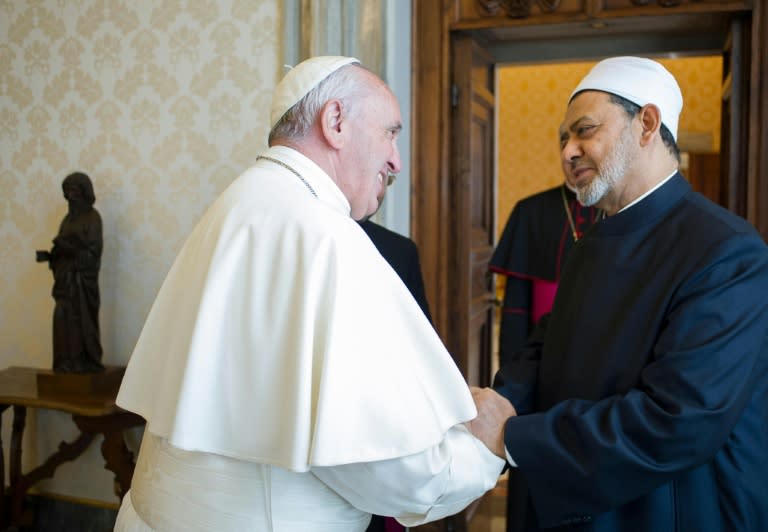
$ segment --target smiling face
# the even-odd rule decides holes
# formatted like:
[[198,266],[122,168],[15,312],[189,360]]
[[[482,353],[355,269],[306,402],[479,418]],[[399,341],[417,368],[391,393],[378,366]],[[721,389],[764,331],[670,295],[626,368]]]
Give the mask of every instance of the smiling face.
[[586,206],[596,205],[603,208],[617,201],[626,185],[638,147],[632,128],[632,121],[621,107],[611,102],[608,94],[596,91],[586,91],[577,95],[569,105],[560,132],[561,163],[567,184],[576,192],[579,202]]
[[373,75],[369,75],[366,83],[370,83],[370,88],[361,99],[357,101],[351,115],[349,134],[352,141],[345,147],[343,172],[339,174],[339,186],[349,201],[351,208],[351,215],[356,221],[372,214],[378,209],[379,202],[378,197],[383,196],[387,183],[389,173],[398,173],[401,169],[401,161],[396,142],[402,127],[402,119],[396,98],[383,82]]

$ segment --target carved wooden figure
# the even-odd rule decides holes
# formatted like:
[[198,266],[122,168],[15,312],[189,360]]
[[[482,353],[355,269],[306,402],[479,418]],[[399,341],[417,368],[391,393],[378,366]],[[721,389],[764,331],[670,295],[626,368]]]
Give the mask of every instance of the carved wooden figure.
[[68,213],[61,222],[59,232],[53,241],[53,248],[49,251],[37,251],[37,262],[48,262],[54,278],[52,293],[55,303],[53,319],[53,370],[57,373],[94,373],[104,371],[101,361],[102,353],[98,315],[100,303],[98,276],[103,245],[101,216],[93,207],[95,196],[90,178],[85,173],[75,172],[66,177],[62,184],[63,194],[68,203]]

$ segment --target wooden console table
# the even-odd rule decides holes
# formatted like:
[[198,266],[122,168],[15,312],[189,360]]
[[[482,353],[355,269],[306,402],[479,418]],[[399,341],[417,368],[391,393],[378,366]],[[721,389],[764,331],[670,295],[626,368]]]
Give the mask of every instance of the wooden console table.
[[[86,450],[96,435],[101,434],[104,438],[101,448],[106,468],[115,474],[115,493],[120,499],[129,489],[134,467],[134,457],[125,444],[124,429],[142,425],[145,421],[139,416],[121,409],[115,404],[116,390],[85,395],[55,392],[38,393],[37,383],[38,369],[25,367],[11,367],[0,371],[0,414],[10,407],[14,410],[9,461],[9,509],[5,504],[5,477],[2,442],[0,438],[0,527],[24,525],[24,498],[29,488],[38,481],[52,477],[56,468],[64,462],[74,460]],[[71,414],[74,422],[80,431],[80,435],[72,442],[61,442],[57,450],[40,465],[25,474],[21,472],[22,438],[26,420],[27,407],[57,410]]]

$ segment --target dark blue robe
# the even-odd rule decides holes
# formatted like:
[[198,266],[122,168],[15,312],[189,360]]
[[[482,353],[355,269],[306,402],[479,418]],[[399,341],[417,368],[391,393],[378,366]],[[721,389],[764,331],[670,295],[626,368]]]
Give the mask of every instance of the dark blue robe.
[[697,532],[768,531],[768,248],[751,225],[693,191],[679,174],[637,204],[594,225],[574,247],[562,275],[554,306],[545,330],[497,374],[495,385],[523,415],[507,420],[504,442],[530,489],[528,505],[510,509],[522,530],[556,527],[589,531],[655,531]]

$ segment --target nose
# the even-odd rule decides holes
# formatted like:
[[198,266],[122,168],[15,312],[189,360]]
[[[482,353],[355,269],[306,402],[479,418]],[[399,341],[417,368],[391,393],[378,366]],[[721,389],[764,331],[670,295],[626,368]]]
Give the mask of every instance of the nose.
[[396,174],[400,172],[402,168],[401,165],[401,161],[398,146],[397,148],[397,143],[393,143],[393,151],[392,155],[388,161],[387,160],[387,165],[390,172]]
[[565,141],[561,148],[561,157],[563,164],[567,164],[573,162],[579,158],[582,154],[581,150],[577,142],[574,139],[570,138]]

